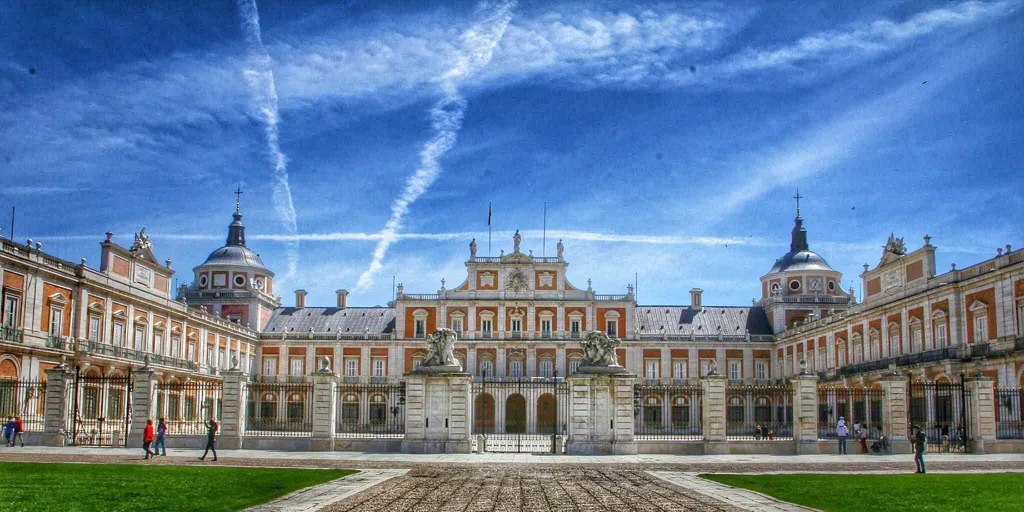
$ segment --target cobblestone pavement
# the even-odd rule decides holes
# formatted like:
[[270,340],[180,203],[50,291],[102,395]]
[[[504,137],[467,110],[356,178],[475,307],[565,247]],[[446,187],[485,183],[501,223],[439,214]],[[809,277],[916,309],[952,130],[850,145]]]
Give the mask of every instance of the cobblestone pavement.
[[358,473],[334,480],[327,483],[302,489],[267,503],[246,509],[246,512],[313,512],[396,477],[406,474],[409,470],[391,469],[364,469]]
[[403,477],[394,479],[331,505],[323,510],[329,512],[426,511],[576,511],[717,511],[728,512],[741,510],[716,499],[672,484],[637,470],[566,467],[505,467],[479,468],[416,468]]

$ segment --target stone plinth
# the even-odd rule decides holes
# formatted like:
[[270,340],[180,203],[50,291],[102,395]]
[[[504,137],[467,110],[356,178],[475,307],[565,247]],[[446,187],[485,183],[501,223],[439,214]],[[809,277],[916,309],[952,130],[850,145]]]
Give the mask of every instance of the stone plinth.
[[217,443],[219,448],[228,449],[240,449],[244,427],[245,398],[244,387],[245,382],[243,374],[238,369],[230,369],[222,372],[223,378],[223,390],[220,429]]
[[793,417],[794,439],[797,454],[819,454],[819,448],[817,427],[818,423],[818,395],[817,390],[818,376],[809,374],[802,374],[793,377],[791,381],[793,388]]
[[637,447],[634,435],[634,415],[633,388],[636,376],[622,371],[617,373],[601,374],[586,374],[576,373],[566,378],[570,396],[570,402],[568,438],[566,446],[569,455],[586,454],[637,454]]
[[334,433],[336,417],[335,398],[335,390],[339,379],[330,370],[322,371],[313,374],[314,381],[312,402],[313,409],[312,422],[312,439],[311,450],[334,451]]
[[449,373],[415,372],[405,375],[406,389],[406,428],[402,448],[402,453],[472,453],[470,396],[472,376],[465,373]]
[[73,380],[74,376],[62,367],[45,370],[47,377],[47,383],[45,392],[44,427],[40,442],[43,446],[63,446],[64,442],[62,434],[68,414],[68,408],[71,404],[72,399],[70,385]]
[[703,410],[702,415],[702,428],[705,446],[704,450],[706,454],[729,454],[729,447],[727,443],[726,414],[726,387],[727,381],[725,377],[719,374],[706,375],[701,381]]
[[965,379],[966,392],[970,405],[968,409],[969,434],[973,453],[985,453],[986,443],[994,443],[996,439],[996,431],[994,390],[995,380],[989,377],[981,375]]
[[884,394],[883,399],[883,434],[889,441],[893,454],[903,454],[912,453],[912,445],[908,437],[909,433],[907,424],[909,401],[909,387],[907,379],[903,376],[894,374],[883,378],[880,382]]
[[128,447],[141,447],[144,431],[148,420],[153,420],[154,434],[158,420],[154,417],[156,405],[156,382],[153,369],[143,368],[132,372],[132,394],[131,401],[132,407],[131,422],[128,437]]

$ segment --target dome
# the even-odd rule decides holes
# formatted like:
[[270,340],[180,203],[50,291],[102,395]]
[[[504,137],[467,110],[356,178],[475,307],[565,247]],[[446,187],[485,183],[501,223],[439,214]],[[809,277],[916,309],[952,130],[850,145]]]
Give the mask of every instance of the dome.
[[269,271],[264,265],[258,254],[244,246],[236,245],[227,245],[212,252],[201,266],[236,266],[251,267]]
[[809,249],[806,230],[803,226],[798,209],[794,227],[792,231],[791,249],[788,253],[776,260],[768,274],[789,271],[826,271],[835,272],[821,255]]

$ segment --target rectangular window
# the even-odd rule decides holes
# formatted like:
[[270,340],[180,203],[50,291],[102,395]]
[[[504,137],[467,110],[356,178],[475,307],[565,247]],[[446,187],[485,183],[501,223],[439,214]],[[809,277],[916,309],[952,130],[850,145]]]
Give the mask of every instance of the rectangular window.
[[618,320],[606,320],[606,333],[609,337],[613,337],[613,338],[618,336],[618,328],[617,330]]
[[124,323],[120,322],[114,322],[112,331],[113,331],[112,343],[116,346],[121,348],[124,344]]
[[155,332],[154,337],[153,352],[157,354],[163,354],[164,350],[163,343],[163,333],[159,332]]
[[541,360],[540,363],[540,369],[539,367],[541,377],[549,378],[553,377],[554,367],[553,361],[549,360]]
[[683,360],[678,360],[673,362],[673,378],[678,379],[686,379],[688,370],[687,365],[687,361]]
[[358,377],[358,365],[359,361],[355,358],[345,358],[345,377]]
[[493,362],[490,360],[483,360],[480,364],[480,375],[483,377],[493,378],[495,376],[494,373]]
[[581,361],[579,360],[571,360],[569,366],[569,373],[571,374],[575,374],[578,370],[579,366],[581,365]]
[[514,360],[509,362],[509,376],[515,378],[522,377],[522,361],[518,360]]
[[489,319],[485,319],[481,321],[481,331],[487,335],[489,335],[492,331],[492,321]]
[[100,341],[100,316],[90,315],[89,319],[88,340],[94,342]]
[[425,319],[415,319],[415,338],[425,338]]
[[172,336],[171,345],[170,356],[176,359],[181,357],[181,351],[180,349],[181,341],[180,337]]
[[737,381],[742,379],[741,363],[738,361],[729,361],[729,379],[732,380]]
[[277,375],[277,359],[276,355],[273,357],[268,357],[263,360],[263,375]]
[[4,302],[4,310],[3,325],[12,328],[17,328],[18,326],[19,297],[10,295],[7,295]]
[[213,345],[209,345],[206,354],[206,364],[211,367],[214,365],[215,349]]
[[550,319],[542,319],[540,323],[541,323],[541,330],[542,334],[546,337],[550,336],[552,328],[552,323]]
[[827,354],[826,349],[823,347],[818,349],[817,359],[819,367],[823,370],[827,368]]
[[987,328],[987,316],[975,316],[974,321],[974,342],[983,342],[988,341]]
[[382,358],[376,358],[372,360],[373,370],[373,377],[384,377],[386,369],[386,360]]
[[219,368],[226,369],[228,363],[227,352],[225,348],[221,348],[219,351]]
[[916,329],[911,332],[912,340],[911,351],[923,351],[924,349],[922,338],[922,333],[921,329]]
[[195,357],[196,355],[195,350],[196,352],[196,344],[193,342],[189,342],[187,349],[187,361],[196,361]]
[[645,377],[648,379],[656,379],[660,378],[659,375],[660,365],[660,361],[655,359],[649,359],[645,361]]
[[62,331],[63,319],[63,310],[59,308],[53,307],[50,312],[50,319],[49,334],[52,336],[60,336]]
[[300,357],[296,357],[291,359],[290,364],[290,376],[300,376],[304,375],[304,358]]
[[522,330],[522,320],[520,319],[512,319],[511,322],[511,331],[514,332],[521,332]]
[[570,321],[570,332],[574,333],[578,333],[577,334],[581,332],[581,321],[578,319],[574,319]]
[[704,359],[700,361],[700,376],[703,377],[707,376],[710,371],[710,367],[711,359]]
[[935,327],[935,348],[944,348],[948,345],[947,336],[946,324],[940,321]]
[[762,361],[755,362],[755,378],[758,380],[768,380],[767,368],[768,364]]
[[841,346],[838,350],[838,361],[836,362],[836,366],[839,367],[846,365],[846,350],[845,346]]
[[452,319],[452,330],[461,335],[463,332],[463,321],[460,317],[459,319]]
[[135,335],[133,348],[137,350],[145,350],[145,330],[143,326],[136,326],[135,331]]

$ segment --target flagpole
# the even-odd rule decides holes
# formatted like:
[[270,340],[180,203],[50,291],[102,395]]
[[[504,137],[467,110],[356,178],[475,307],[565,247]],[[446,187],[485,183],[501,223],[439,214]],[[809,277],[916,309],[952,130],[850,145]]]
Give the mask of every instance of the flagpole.
[[491,202],[489,202],[488,211],[488,257],[492,256],[491,249],[491,237],[492,211]]

